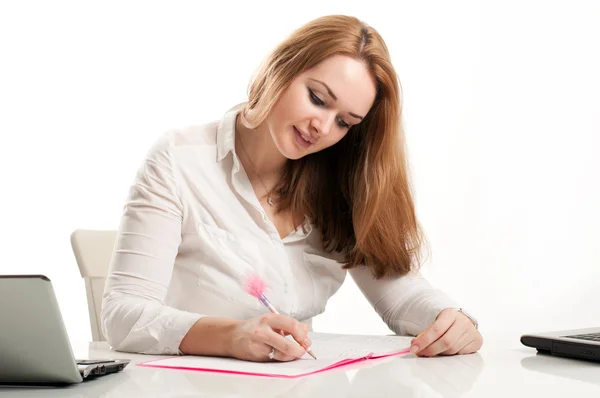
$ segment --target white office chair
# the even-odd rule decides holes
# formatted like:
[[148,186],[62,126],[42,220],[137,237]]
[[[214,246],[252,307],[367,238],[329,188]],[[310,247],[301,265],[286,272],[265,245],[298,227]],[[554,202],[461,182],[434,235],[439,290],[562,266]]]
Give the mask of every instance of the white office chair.
[[89,315],[93,341],[105,341],[101,328],[100,314],[101,308],[103,291],[114,246],[116,235],[116,231],[106,230],[87,230],[77,229],[71,235],[71,244],[81,275],[84,279],[85,283]]

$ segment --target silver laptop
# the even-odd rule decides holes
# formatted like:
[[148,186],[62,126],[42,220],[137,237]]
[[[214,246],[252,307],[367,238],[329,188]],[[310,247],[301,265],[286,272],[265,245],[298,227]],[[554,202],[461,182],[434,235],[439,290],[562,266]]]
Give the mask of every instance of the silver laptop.
[[75,360],[51,282],[45,275],[0,275],[0,383],[4,385],[39,384],[68,384],[79,383],[87,379],[120,371],[128,364],[130,360]]
[[522,335],[520,341],[526,346],[536,348],[538,352],[567,357],[581,359],[596,361],[600,361],[600,328],[589,328],[585,329],[579,329],[558,331],[542,333]]

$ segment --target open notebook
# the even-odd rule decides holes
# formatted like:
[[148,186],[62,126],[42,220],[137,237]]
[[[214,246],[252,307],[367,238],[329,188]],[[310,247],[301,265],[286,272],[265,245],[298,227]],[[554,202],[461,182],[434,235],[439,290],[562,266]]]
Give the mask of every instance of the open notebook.
[[411,337],[391,336],[345,335],[317,333],[312,332],[308,334],[312,341],[312,349],[318,359],[314,359],[307,354],[297,360],[289,362],[266,362],[262,363],[245,361],[229,358],[194,356],[182,356],[170,357],[141,363],[136,366],[186,370],[191,370],[283,378],[295,378],[320,372],[359,361],[409,353]]

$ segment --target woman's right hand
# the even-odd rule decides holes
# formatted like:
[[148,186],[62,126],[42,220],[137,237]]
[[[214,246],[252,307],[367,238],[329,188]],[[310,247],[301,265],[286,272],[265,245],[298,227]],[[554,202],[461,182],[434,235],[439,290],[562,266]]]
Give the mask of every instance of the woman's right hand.
[[[308,328],[306,324],[300,322],[293,318],[278,314],[270,313],[238,323],[233,330],[231,336],[231,356],[239,359],[259,362],[270,361],[269,354],[274,347],[274,360],[281,361],[291,361],[302,357],[306,352],[305,348],[310,347],[311,342],[307,336]],[[295,342],[283,336],[281,333],[294,337]]]

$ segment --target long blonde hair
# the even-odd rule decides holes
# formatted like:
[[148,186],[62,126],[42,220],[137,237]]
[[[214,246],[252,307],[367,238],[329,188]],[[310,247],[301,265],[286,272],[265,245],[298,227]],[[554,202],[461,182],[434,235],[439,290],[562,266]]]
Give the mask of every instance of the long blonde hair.
[[352,127],[340,142],[321,151],[287,163],[286,169],[275,189],[279,198],[279,211],[289,209],[294,215],[306,215],[321,232],[323,249],[344,254],[346,269],[361,265],[368,266],[376,278],[405,274],[419,265],[420,251],[424,238],[417,220],[408,176],[401,116],[401,88],[385,42],[376,30],[354,17],[339,15],[317,18],[299,28],[275,48],[258,70],[249,87],[247,104],[240,114],[240,120],[247,128],[256,128],[263,122],[284,91],[298,75],[334,55],[344,55],[363,61],[374,77],[377,85],[377,94],[372,107],[362,122]]

